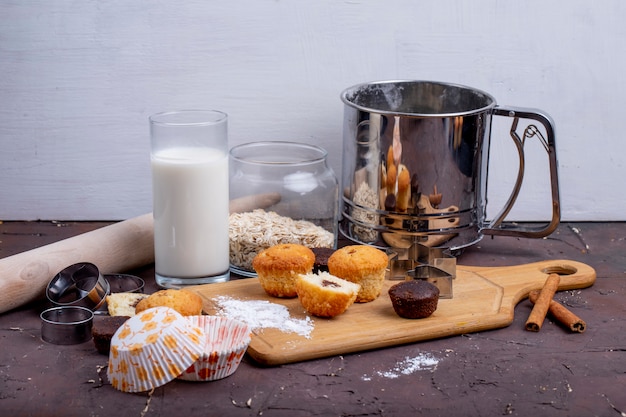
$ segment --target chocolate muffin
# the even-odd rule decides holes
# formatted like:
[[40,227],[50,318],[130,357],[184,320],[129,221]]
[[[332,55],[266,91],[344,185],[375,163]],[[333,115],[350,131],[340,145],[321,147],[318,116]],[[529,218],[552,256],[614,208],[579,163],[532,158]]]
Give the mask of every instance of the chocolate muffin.
[[399,283],[391,287],[388,292],[395,312],[401,317],[411,319],[426,318],[433,314],[437,308],[440,290],[434,285],[424,280],[413,280]]
[[319,247],[311,248],[311,249],[315,255],[315,260],[313,268],[313,273],[325,272],[329,272],[328,265],[328,260],[330,256],[334,253],[335,249],[331,248]]
[[103,316],[95,315],[92,330],[92,336],[95,347],[99,353],[107,355],[109,354],[111,340],[117,329],[130,317],[126,316]]

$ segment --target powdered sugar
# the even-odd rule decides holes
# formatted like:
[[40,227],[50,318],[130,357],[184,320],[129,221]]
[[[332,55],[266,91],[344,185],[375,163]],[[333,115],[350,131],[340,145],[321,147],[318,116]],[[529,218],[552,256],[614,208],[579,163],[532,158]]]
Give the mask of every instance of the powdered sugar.
[[401,361],[397,362],[395,366],[392,369],[384,371],[377,371],[371,376],[367,375],[363,375],[362,380],[368,381],[372,379],[373,376],[394,379],[398,378],[402,375],[409,375],[417,371],[424,370],[435,370],[440,360],[428,353],[421,353],[414,357],[407,356]]
[[312,319],[308,316],[304,319],[298,319],[291,317],[287,308],[283,305],[274,303],[264,300],[243,300],[235,299],[225,296],[219,296],[214,299],[220,310],[217,315],[219,315],[240,321],[249,325],[252,330],[260,330],[264,328],[274,328],[287,333],[295,333],[309,339],[314,326]]

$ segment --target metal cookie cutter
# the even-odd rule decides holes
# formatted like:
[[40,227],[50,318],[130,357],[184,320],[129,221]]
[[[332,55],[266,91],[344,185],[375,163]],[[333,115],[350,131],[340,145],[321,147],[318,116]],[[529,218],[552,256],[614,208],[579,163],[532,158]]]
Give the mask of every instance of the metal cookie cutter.
[[82,262],[70,266],[64,269],[54,276],[46,288],[46,295],[49,301],[55,306],[79,306],[87,308],[93,311],[97,309],[104,304],[106,296],[110,293],[110,285],[94,264],[86,262]]
[[425,280],[437,286],[440,292],[440,298],[453,298],[453,281],[456,276],[456,258],[453,256],[448,248],[435,247],[431,247],[418,243],[414,243],[406,249],[394,248],[388,251],[389,261],[386,277],[389,280],[413,280],[418,279]]
[[104,278],[108,282],[110,289],[110,293],[128,292],[143,293],[144,289],[145,283],[143,279],[137,276],[128,274],[103,274]]
[[59,345],[70,345],[82,343],[91,340],[94,313],[90,309],[79,306],[62,306],[48,309],[44,311],[40,314],[41,322],[41,338],[46,342]]

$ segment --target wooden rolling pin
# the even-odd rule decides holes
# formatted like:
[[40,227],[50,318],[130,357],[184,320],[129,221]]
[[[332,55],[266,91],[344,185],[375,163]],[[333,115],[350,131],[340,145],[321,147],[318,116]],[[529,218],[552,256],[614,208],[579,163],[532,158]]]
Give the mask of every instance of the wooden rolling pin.
[[[90,262],[97,266],[102,273],[117,273],[146,265],[154,262],[154,241],[152,212],[89,232],[11,256],[0,259],[0,314],[43,297],[49,281],[64,268],[79,262]],[[280,193],[268,193],[241,197],[230,202],[230,212],[248,211],[258,208],[267,208],[281,200]]]
[[154,262],[153,219],[151,212],[140,216],[116,223],[60,241],[4,258],[0,260],[0,314],[45,296],[45,289],[51,279],[64,268],[78,262],[90,262],[96,265],[102,273],[113,273],[122,272]]

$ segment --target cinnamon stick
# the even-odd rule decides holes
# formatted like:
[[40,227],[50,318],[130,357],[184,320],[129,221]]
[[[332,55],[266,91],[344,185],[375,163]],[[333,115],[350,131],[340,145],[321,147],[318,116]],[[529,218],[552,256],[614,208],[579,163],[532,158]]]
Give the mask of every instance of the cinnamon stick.
[[[549,305],[548,312],[559,322],[567,327],[572,331],[582,333],[586,330],[586,322],[580,318],[561,304],[554,300],[552,300]],[[529,298],[530,302],[535,304],[540,292],[538,290],[530,291]]]
[[525,330],[539,332],[546,316],[551,302],[560,282],[560,276],[557,274],[550,274],[547,279],[535,303],[525,326]]

